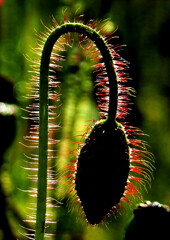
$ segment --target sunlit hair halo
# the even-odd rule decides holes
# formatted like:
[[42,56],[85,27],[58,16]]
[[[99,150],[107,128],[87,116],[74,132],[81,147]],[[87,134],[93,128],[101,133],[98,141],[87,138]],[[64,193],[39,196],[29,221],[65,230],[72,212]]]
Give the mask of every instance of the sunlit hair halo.
[[95,60],[95,67],[97,75],[95,82],[95,87],[97,90],[96,97],[98,104],[100,119],[90,126],[88,131],[84,135],[84,142],[79,144],[77,151],[77,155],[66,175],[69,179],[70,187],[68,191],[74,203],[81,203],[81,212],[85,217],[86,221],[93,225],[103,222],[107,216],[116,212],[125,202],[129,204],[137,198],[141,200],[141,197],[139,185],[145,185],[146,182],[150,183],[150,175],[152,171],[152,164],[150,163],[151,155],[146,151],[144,142],[135,138],[142,132],[133,127],[129,127],[125,122],[125,118],[128,111],[129,100],[128,96],[134,94],[133,89],[127,87],[128,76],[124,70],[127,66],[127,62],[121,58],[117,52],[117,47],[110,42],[114,38],[113,34],[107,34],[103,27],[106,22],[98,22],[90,21],[86,24],[83,23],[81,15],[71,23],[64,13],[64,22],[59,25],[53,17],[53,26],[47,29],[47,33],[42,33],[38,40],[44,43],[38,44],[38,55],[40,51],[41,60],[35,60],[35,74],[33,78],[34,92],[32,96],[37,102],[27,108],[30,113],[29,117],[36,123],[31,127],[30,134],[26,139],[34,142],[39,150],[38,155],[33,155],[29,156],[37,170],[37,178],[34,174],[33,179],[38,179],[38,189],[33,191],[35,196],[37,192],[37,205],[35,239],[43,239],[46,223],[46,205],[50,205],[50,199],[47,189],[50,189],[58,183],[53,179],[53,172],[48,161],[54,157],[51,154],[53,146],[57,143],[57,140],[52,139],[53,131],[57,130],[59,126],[55,125],[55,114],[54,112],[55,106],[50,103],[58,100],[58,95],[56,91],[59,83],[55,76],[54,72],[61,67],[60,62],[65,58],[59,52],[65,51],[65,46],[72,46],[74,39],[74,34],[78,33],[77,44],[85,50],[89,55],[92,50],[92,60]]

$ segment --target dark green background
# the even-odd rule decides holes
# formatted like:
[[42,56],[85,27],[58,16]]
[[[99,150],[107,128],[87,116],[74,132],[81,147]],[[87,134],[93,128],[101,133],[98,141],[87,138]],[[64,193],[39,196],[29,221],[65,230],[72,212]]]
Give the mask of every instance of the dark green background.
[[[130,124],[138,127],[150,136],[145,138],[151,147],[147,148],[155,155],[155,168],[151,187],[148,192],[144,192],[144,200],[157,201],[170,206],[170,92],[170,36],[169,32],[170,28],[170,1],[166,0],[131,0],[127,1],[91,0],[47,0],[5,0],[3,5],[0,9],[0,74],[12,79],[14,86],[14,95],[18,101],[18,105],[22,108],[28,105],[28,101],[22,97],[28,93],[26,85],[30,78],[28,71],[30,68],[30,64],[27,58],[33,58],[33,54],[31,48],[35,47],[36,40],[35,33],[35,29],[39,32],[44,30],[41,20],[48,26],[51,22],[50,17],[52,14],[59,22],[63,19],[61,11],[67,9],[66,14],[71,12],[84,15],[85,20],[109,18],[113,26],[118,29],[116,35],[120,36],[116,43],[127,45],[120,51],[120,55],[130,62],[129,75],[134,80],[129,83],[136,89],[137,96],[132,107],[131,115],[127,117]],[[25,180],[27,175],[22,168],[24,160],[23,152],[28,151],[18,143],[22,140],[22,136],[27,134],[27,128],[26,121],[21,120],[21,115],[26,114],[22,112],[17,118],[17,130],[15,139],[5,155],[1,169],[1,180],[6,197],[10,203],[7,209],[7,214],[10,221],[11,227],[16,236],[18,235],[20,220],[25,217],[25,204],[28,199],[18,188],[27,189],[29,182]],[[63,97],[63,109],[61,108],[62,114],[66,113],[64,120],[67,123],[65,127],[63,122],[63,132],[58,133],[68,149],[70,146],[69,137],[75,134],[82,122],[97,116],[93,102],[93,98],[88,100],[88,92],[91,87],[89,78],[84,76],[89,70],[87,61],[81,59],[81,66],[76,76],[75,72],[69,72],[69,64],[72,65],[71,59],[66,63],[65,80],[62,85]],[[89,240],[93,239],[104,240],[119,240],[123,239],[125,229],[133,213],[128,210],[129,214],[121,216],[114,220],[106,226],[92,229],[83,225],[76,218],[76,213],[73,214],[67,210],[67,205],[63,200],[64,204],[57,211],[57,230],[56,239],[67,240]],[[0,240],[2,240],[3,233],[0,229]],[[0,126],[6,128],[6,133],[8,136],[8,126]],[[84,110],[90,116],[83,116]],[[75,80],[75,84],[70,83],[73,78]],[[81,109],[86,106],[87,110]],[[77,101],[79,107],[76,109]],[[86,98],[86,104],[83,103]],[[80,98],[84,93],[84,97]]]

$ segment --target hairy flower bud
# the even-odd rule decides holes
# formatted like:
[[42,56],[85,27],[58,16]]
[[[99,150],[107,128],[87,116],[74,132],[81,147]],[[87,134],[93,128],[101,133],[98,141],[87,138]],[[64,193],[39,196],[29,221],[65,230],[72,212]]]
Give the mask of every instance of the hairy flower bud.
[[91,131],[89,136],[87,137],[84,145],[82,148],[78,157],[77,170],[75,182],[75,188],[82,204],[85,214],[87,219],[90,224],[97,224],[101,222],[106,214],[111,210],[113,206],[117,205],[122,197],[126,187],[129,170],[129,149],[126,137],[123,128],[120,124],[113,125],[108,121],[104,121],[97,123]]

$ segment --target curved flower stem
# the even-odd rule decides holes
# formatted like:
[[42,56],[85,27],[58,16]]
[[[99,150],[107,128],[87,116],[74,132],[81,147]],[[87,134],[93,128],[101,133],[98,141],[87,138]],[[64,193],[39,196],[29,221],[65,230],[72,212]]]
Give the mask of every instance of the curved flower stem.
[[117,109],[117,84],[116,75],[114,67],[112,55],[103,37],[93,29],[83,24],[79,23],[65,23],[54,30],[50,34],[45,43],[41,58],[40,73],[40,87],[39,96],[40,100],[39,105],[39,149],[38,182],[38,191],[37,204],[36,223],[35,240],[44,240],[46,208],[47,186],[47,173],[48,151],[48,91],[49,79],[48,81],[49,71],[50,57],[55,43],[61,35],[71,32],[76,32],[85,36],[91,39],[96,45],[102,55],[106,70],[109,81],[109,87],[110,91],[109,96],[109,102],[108,119],[112,121],[114,125]]

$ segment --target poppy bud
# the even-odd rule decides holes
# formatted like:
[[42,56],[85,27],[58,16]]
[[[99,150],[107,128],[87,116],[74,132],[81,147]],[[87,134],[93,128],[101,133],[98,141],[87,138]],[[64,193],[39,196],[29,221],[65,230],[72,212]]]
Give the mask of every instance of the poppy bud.
[[99,121],[94,127],[91,131],[88,137],[86,138],[85,143],[80,152],[78,157],[76,177],[75,180],[75,188],[79,197],[87,219],[90,224],[97,224],[101,222],[106,214],[111,210],[113,206],[117,205],[122,197],[126,187],[129,170],[129,149],[126,137],[122,125],[118,123],[114,125],[107,121]]

